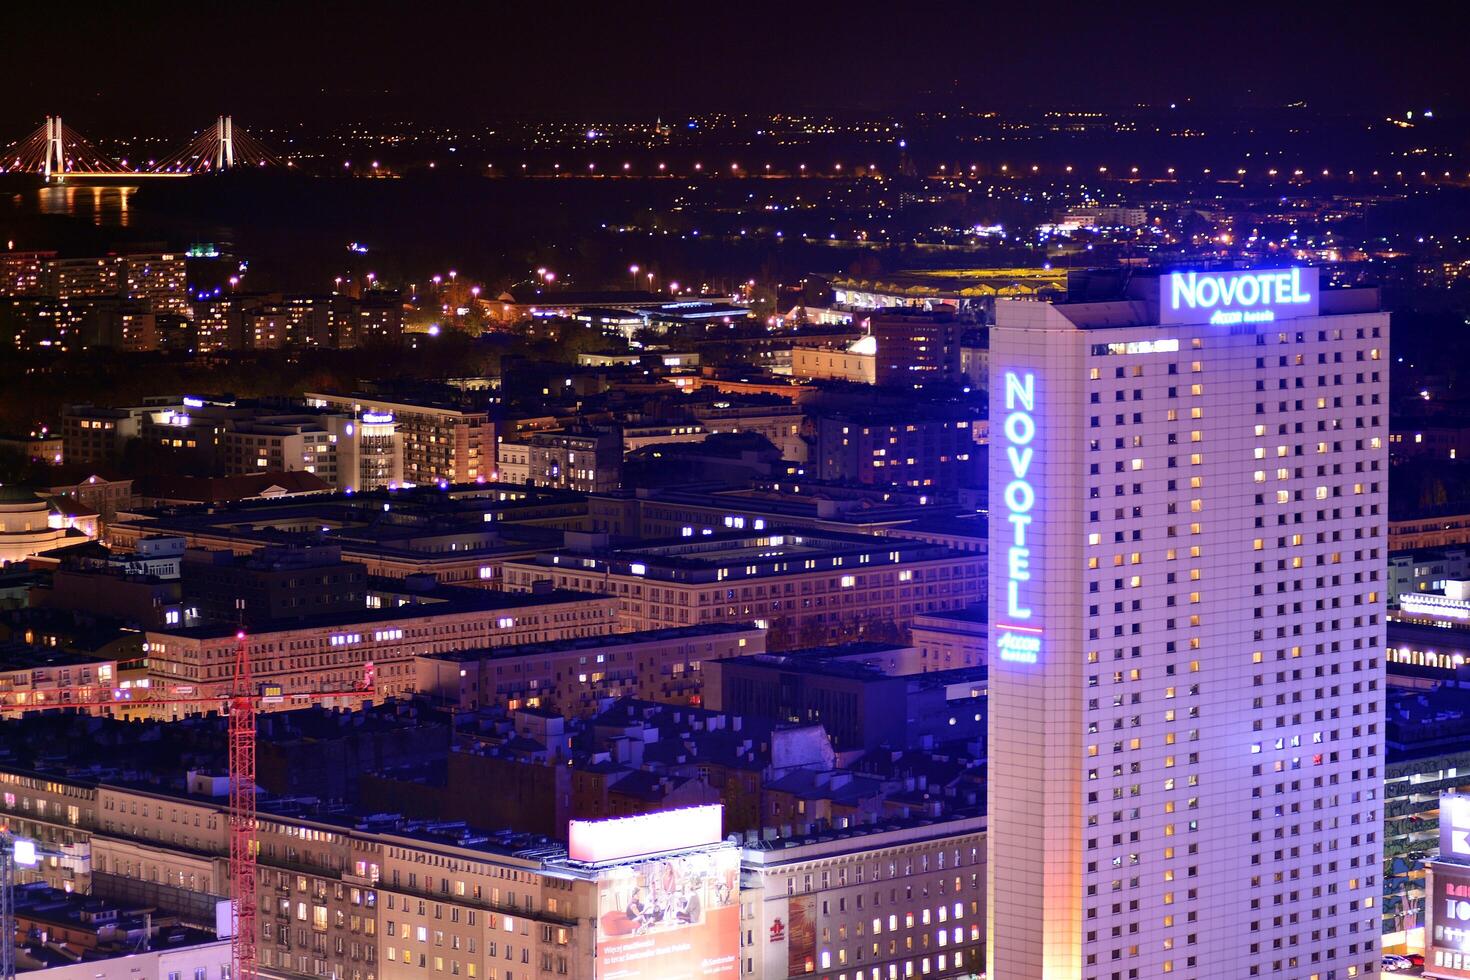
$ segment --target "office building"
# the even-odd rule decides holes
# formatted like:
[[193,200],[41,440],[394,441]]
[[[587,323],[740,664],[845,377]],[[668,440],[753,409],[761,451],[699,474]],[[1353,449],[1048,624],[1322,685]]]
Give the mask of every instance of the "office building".
[[763,530],[771,526],[882,535],[942,506],[925,494],[882,489],[779,482],[753,488],[717,488],[706,490],[637,487],[588,497],[589,529],[626,537],[647,539],[682,536],[707,536],[732,530]]
[[403,480],[416,485],[442,482],[465,483],[493,480],[496,446],[495,429],[487,412],[439,401],[397,401],[358,394],[348,395],[309,392],[304,396],[309,406],[340,411],[393,417],[403,441]]
[[139,436],[140,420],[126,409],[88,405],[64,406],[62,413],[63,458],[66,463],[83,465],[114,464],[120,461],[127,440]]
[[47,251],[17,251],[7,250],[0,253],[0,297],[35,296],[44,293],[46,280],[46,263],[55,257],[55,253]]
[[982,714],[973,711],[963,718],[948,710],[952,695],[961,699],[980,696],[986,687],[984,667],[943,671],[898,673],[887,666],[910,652],[906,649],[866,649],[880,644],[856,644],[824,649],[796,651],[789,655],[755,654],[716,661],[706,665],[707,705],[713,710],[775,722],[822,725],[837,751],[913,748],[924,739],[980,737]]
[[185,975],[201,980],[229,976],[231,947],[228,937],[218,938],[211,929],[186,927],[176,915],[79,895],[38,882],[18,886],[13,910],[17,941],[14,951],[16,975],[33,980],[177,980]]
[[241,556],[231,551],[183,550],[180,572],[184,595],[191,607],[205,619],[228,624],[238,622],[246,626],[332,614],[350,614],[364,608],[368,583],[364,565],[342,559],[339,545],[321,545],[269,547]]
[[[256,918],[261,975],[275,977],[407,980],[437,973],[473,980],[528,980],[546,975],[591,979],[611,958],[627,964],[619,975],[632,980],[654,980],[678,972],[708,976],[732,980],[739,975],[741,874],[740,848],[722,839],[719,805],[630,818],[572,822],[567,841],[449,822],[414,820],[389,812],[366,814],[309,799],[267,798],[260,803],[258,891],[267,905]],[[21,872],[25,879],[87,881],[93,891],[139,907],[168,910],[183,924],[213,928],[215,908],[228,897],[228,780],[200,772],[187,773],[188,792],[151,789],[109,780],[95,771],[43,778],[8,766],[0,770],[0,813],[37,839],[65,844],[69,858]],[[185,975],[217,980],[229,962],[228,942],[210,945],[208,967]],[[153,974],[108,973],[102,963],[90,963],[61,980],[121,980]],[[656,907],[670,909],[666,916],[627,914]]]
[[1381,889],[1387,450],[1388,322],[1374,290],[1320,290],[1316,268],[1135,275],[1108,300],[1056,304],[1000,303],[991,333],[990,574],[989,976],[1009,979],[1243,976],[1317,978],[1377,975]]
[[1390,552],[1388,560],[1388,606],[1390,610],[1399,609],[1402,596],[1423,593],[1445,593],[1451,582],[1470,580],[1470,549],[1463,545],[1450,545],[1433,548],[1423,548],[1410,551]]
[[607,699],[628,696],[654,702],[697,705],[703,703],[703,678],[710,662],[765,651],[765,632],[752,625],[710,623],[705,625],[587,637],[542,644],[504,646],[487,649],[424,654],[417,657],[415,690],[465,711],[498,706],[539,708],[556,711],[566,716],[596,713]]
[[791,376],[797,379],[845,381],[864,384],[876,384],[877,338],[870,334],[858,338],[849,343],[829,346],[795,345],[791,351]]
[[[259,621],[247,631],[257,679],[279,685],[289,707],[290,695],[309,692],[354,692],[372,683],[376,700],[413,691],[416,683],[415,655],[610,634],[617,625],[616,602],[610,596],[554,590],[511,594],[489,590],[439,586],[414,580],[402,583],[378,580],[367,586],[364,604],[355,611],[318,613]],[[228,621],[146,631],[145,638],[153,687],[181,693],[180,688],[207,696],[226,691],[237,626]],[[360,699],[343,695],[337,703],[349,705]]]
[[528,482],[532,485],[592,493],[616,490],[620,482],[623,450],[620,432],[609,430],[569,430],[535,433],[523,439],[527,448]]
[[[343,557],[366,566],[369,575],[398,578],[427,573],[440,583],[498,587],[502,563],[561,543],[563,529],[578,529],[587,511],[584,497],[560,491],[480,483],[446,489],[431,487],[318,496],[324,488],[313,474],[295,473],[196,481],[201,485],[182,488],[188,494],[168,500],[209,502],[217,506],[182,511],[148,510],[121,513],[107,532],[114,547],[135,547],[141,539],[160,534],[182,536],[190,547],[245,553],[289,543],[313,546],[324,539],[341,548]],[[312,481],[309,487],[287,477],[306,477]]]
[[45,292],[61,301],[81,298],[122,298],[140,300],[151,310],[182,315],[189,313],[185,255],[171,253],[138,253],[67,259],[50,258],[45,260]]
[[810,414],[814,441],[807,471],[820,480],[854,484],[940,489],[976,486],[982,478],[976,435],[983,425],[983,411],[977,406],[920,403],[904,407],[877,406],[865,408],[813,409]]
[[829,825],[801,822],[782,833],[747,836],[742,846],[743,902],[749,911],[741,929],[741,977],[751,980],[812,975],[823,978],[966,978],[984,972],[986,851],[985,818],[970,812],[940,820],[895,818],[864,822],[842,820]]
[[960,377],[960,337],[962,326],[953,312],[944,310],[933,311],[902,307],[895,307],[876,312],[871,316],[871,335],[875,341],[874,377],[877,384],[910,387],[938,382],[955,381]]
[[718,622],[755,623],[770,630],[768,645],[779,650],[859,639],[898,639],[918,614],[967,606],[979,601],[983,586],[983,558],[941,546],[874,536],[798,530],[730,533],[658,541],[627,548],[610,548],[604,535],[590,535],[576,546],[542,552],[503,564],[504,588],[522,592],[549,580],[555,588],[577,589],[617,596],[619,625],[625,630],[644,630]]
[[403,444],[392,415],[366,412],[357,415],[323,412],[294,414],[261,414],[249,420],[241,419],[224,428],[219,437],[220,452],[227,474],[238,475],[262,472],[309,472],[321,477],[331,488],[353,492],[398,486],[403,480]]
[[1441,514],[1407,515],[1392,516],[1388,522],[1389,551],[1393,552],[1423,548],[1431,548],[1454,544],[1470,544],[1470,514],[1455,512],[1451,510]]

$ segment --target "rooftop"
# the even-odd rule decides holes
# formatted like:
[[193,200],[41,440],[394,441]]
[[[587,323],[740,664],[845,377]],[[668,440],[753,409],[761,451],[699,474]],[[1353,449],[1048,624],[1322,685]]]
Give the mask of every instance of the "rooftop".
[[625,548],[602,547],[584,551],[561,549],[539,553],[514,563],[563,568],[567,570],[638,576],[667,581],[709,582],[801,573],[805,571],[839,571],[855,574],[874,572],[884,565],[965,557],[965,553],[941,545],[907,539],[830,531],[772,529],[754,534],[742,532],[693,537],[670,538]]
[[[400,604],[341,613],[328,613],[254,625],[250,630],[252,636],[281,632],[340,628],[388,623],[420,617],[495,611],[540,606],[612,599],[606,594],[556,589],[543,592],[505,592],[474,588],[436,586],[426,593],[415,593],[396,580],[370,580],[369,594],[391,589],[392,594],[406,600]],[[151,635],[204,640],[235,636],[237,627],[231,624],[207,623],[192,627],[149,630]]]
[[428,659],[462,663],[490,659],[503,659],[564,653],[580,650],[601,650],[646,643],[697,639],[701,637],[763,633],[755,624],[709,623],[698,625],[585,637],[538,643],[509,645],[496,647],[421,654]]

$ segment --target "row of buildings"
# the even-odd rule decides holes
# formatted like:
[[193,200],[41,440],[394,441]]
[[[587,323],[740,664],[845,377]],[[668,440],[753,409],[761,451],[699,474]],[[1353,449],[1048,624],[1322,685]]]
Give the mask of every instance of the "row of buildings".
[[130,352],[176,352],[196,354],[240,350],[271,350],[292,347],[349,348],[371,343],[396,343],[402,335],[403,305],[399,296],[375,290],[356,297],[344,294],[306,295],[237,292],[235,277],[228,288],[192,288],[189,279],[190,252],[132,252],[80,258],[58,257],[55,253],[0,251],[0,337],[20,351],[60,351],[101,348]]

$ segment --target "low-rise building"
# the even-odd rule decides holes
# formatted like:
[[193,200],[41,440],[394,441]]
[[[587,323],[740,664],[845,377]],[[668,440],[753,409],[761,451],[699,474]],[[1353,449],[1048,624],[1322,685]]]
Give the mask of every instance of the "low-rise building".
[[981,737],[983,712],[955,713],[947,710],[953,695],[966,699],[981,697],[986,687],[984,667],[922,673],[895,674],[881,666],[845,656],[840,646],[831,657],[824,651],[799,651],[789,655],[759,654],[718,661],[706,666],[706,702],[710,709],[744,717],[824,726],[838,751],[912,748],[928,739]]
[[963,609],[925,614],[915,617],[911,630],[911,645],[917,648],[920,672],[965,667],[984,667],[988,665],[988,611],[984,603]]
[[865,485],[886,485],[937,490],[976,486],[982,481],[978,444],[984,436],[983,409],[974,405],[914,405],[905,408],[895,407],[811,409],[813,444],[808,471],[815,479]]
[[1401,552],[1391,552],[1388,557],[1388,606],[1391,610],[1399,607],[1400,597],[1405,594],[1442,592],[1450,581],[1470,580],[1470,547],[1459,545],[1448,545],[1435,548],[1427,548]]
[[16,974],[29,980],[176,980],[187,975],[197,980],[227,980],[231,967],[231,941],[207,930],[185,926],[169,912],[77,895],[38,882],[17,887],[12,914],[17,935],[14,953]]
[[1388,549],[1392,552],[1456,545],[1470,544],[1470,513],[1447,512],[1442,514],[1415,516],[1391,517],[1388,523]]
[[747,836],[742,846],[741,976],[747,979],[811,975],[827,978],[970,977],[984,972],[986,931],[986,849],[984,816],[972,815],[940,819],[902,819],[794,825],[789,832]]
[[[319,479],[310,473],[229,478],[223,488],[210,483],[177,488],[161,487],[159,504],[205,498],[212,508],[145,510],[121,513],[108,532],[114,547],[131,548],[142,538],[162,534],[182,536],[190,547],[246,553],[290,543],[310,545],[325,541],[340,546],[344,558],[364,564],[370,575],[399,578],[421,573],[433,576],[439,583],[499,587],[503,562],[560,544],[563,530],[577,530],[585,523],[586,498],[565,491],[490,483],[444,488],[431,487],[318,496],[321,486],[301,487],[291,478]],[[234,492],[263,497],[230,504]],[[168,492],[184,492],[190,496],[166,496]]]
[[504,563],[504,583],[507,590],[531,590],[539,581],[617,596],[619,622],[624,630],[642,630],[716,622],[752,622],[769,629],[769,647],[780,650],[862,638],[900,638],[917,614],[964,607],[979,601],[984,591],[983,558],[916,541],[795,529],[680,537],[628,548],[611,548],[604,541],[573,549],[556,549]]
[[[403,583],[378,580],[368,587],[363,610],[264,621],[249,628],[246,639],[259,681],[278,685],[287,707],[293,694],[314,695],[323,692],[355,692],[371,685],[376,700],[413,691],[417,682],[416,655],[610,634],[617,626],[616,600],[600,594],[555,590],[516,593]],[[226,693],[232,673],[237,627],[227,623],[146,631],[145,640],[153,688],[203,698]],[[362,698],[349,693],[336,700],[349,705]]]
[[494,706],[541,708],[573,717],[596,713],[607,699],[628,696],[654,702],[697,705],[703,703],[702,678],[711,661],[765,651],[765,632],[752,625],[713,623],[703,625],[562,640],[556,642],[420,655],[416,659],[415,690],[465,711]]
[[795,379],[841,381],[863,384],[877,384],[877,338],[868,334],[840,347],[796,345],[791,350],[791,376]]

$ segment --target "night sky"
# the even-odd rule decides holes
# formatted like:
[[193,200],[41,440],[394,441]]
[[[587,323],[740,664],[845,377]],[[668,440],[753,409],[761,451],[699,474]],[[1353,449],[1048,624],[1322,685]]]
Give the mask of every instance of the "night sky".
[[641,118],[715,109],[877,111],[1067,105],[1109,107],[1176,101],[1213,109],[1260,108],[1303,100],[1323,111],[1377,112],[1432,108],[1443,114],[1470,110],[1470,65],[1459,50],[1470,33],[1470,15],[1430,16],[1428,5],[1227,4],[1155,14],[1160,4],[908,3],[504,3],[151,3],[129,0],[107,4],[12,4],[0,17],[0,70],[5,78],[0,123],[12,130],[58,110],[88,129],[178,130],[227,110],[261,124],[346,121],[476,122],[510,117]]

